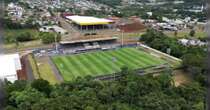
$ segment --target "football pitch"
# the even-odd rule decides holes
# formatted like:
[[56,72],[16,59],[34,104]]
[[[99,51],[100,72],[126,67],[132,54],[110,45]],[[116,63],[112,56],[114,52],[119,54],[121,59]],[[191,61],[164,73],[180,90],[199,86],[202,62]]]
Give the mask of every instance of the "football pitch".
[[92,52],[79,54],[66,56],[56,56],[52,57],[52,59],[55,64],[66,82],[74,79],[78,77],[84,77],[89,75],[92,76],[97,76],[111,74],[115,72],[119,72],[121,68],[125,66],[129,68],[130,69],[137,69],[144,68],[152,66],[154,66],[166,63],[165,61],[159,58],[153,56],[147,53],[135,48],[123,48],[115,50],[102,51]]

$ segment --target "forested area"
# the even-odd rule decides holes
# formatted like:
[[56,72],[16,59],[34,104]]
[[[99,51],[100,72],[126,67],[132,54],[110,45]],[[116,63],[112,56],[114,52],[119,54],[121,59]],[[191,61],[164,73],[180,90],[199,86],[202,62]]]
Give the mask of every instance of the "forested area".
[[194,82],[176,87],[173,81],[170,73],[164,73],[158,76],[154,76],[150,75],[140,76],[131,71],[126,68],[121,70],[122,77],[116,80],[108,81],[93,80],[89,77],[83,78],[85,79],[79,78],[73,82],[66,82],[59,85],[50,85],[47,81],[40,79],[29,83],[25,81],[17,81],[13,84],[9,83],[5,86],[7,93],[7,100],[6,102],[7,106],[5,110],[204,110],[204,106],[205,88],[198,83]]
[[[170,53],[171,55],[182,59],[183,61],[183,69],[190,73],[194,78],[195,80],[199,82],[204,86],[206,85],[206,80],[207,80],[205,76],[207,73],[207,46],[187,46],[181,45],[178,41],[178,39],[169,37],[160,31],[159,31],[152,29],[148,29],[146,33],[145,34],[141,36],[140,40],[145,42],[145,43],[151,47],[161,51],[165,53],[167,53],[167,50],[170,49]],[[204,38],[203,40],[205,40]]]

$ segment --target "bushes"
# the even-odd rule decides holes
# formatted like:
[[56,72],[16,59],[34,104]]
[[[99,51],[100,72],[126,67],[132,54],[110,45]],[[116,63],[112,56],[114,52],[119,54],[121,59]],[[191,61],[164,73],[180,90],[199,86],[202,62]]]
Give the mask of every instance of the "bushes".
[[16,40],[20,42],[30,41],[35,39],[34,35],[29,32],[25,32],[23,33],[19,33],[21,34],[17,35]]
[[4,42],[7,43],[23,42],[34,40],[35,40],[39,37],[37,37],[37,32],[33,30],[29,29],[30,30],[26,29],[21,29],[19,30],[6,30],[4,34]]
[[[13,30],[6,30],[4,34],[4,42],[7,43],[12,43],[23,42],[30,41],[34,40],[41,39],[44,44],[48,44],[53,43],[55,42],[55,38],[56,34],[54,33],[48,33],[46,32],[40,33],[35,30],[31,29],[20,29],[16,30],[17,29]],[[59,42],[61,38],[61,36],[59,35],[57,35],[57,42]]]
[[168,48],[172,49],[171,50],[171,55],[176,56],[174,57],[179,57],[179,58],[186,52],[186,48],[180,44],[178,43],[177,39],[173,38],[171,38],[167,36],[163,33],[155,30],[153,29],[148,29],[146,34],[144,34],[142,35],[140,40],[145,42],[145,43],[151,47],[161,51],[165,53],[166,53]]
[[36,79],[38,80],[34,80],[31,84],[31,87],[36,89],[37,90],[46,94],[47,95],[49,95],[51,91],[51,87],[48,81],[41,79]]
[[[171,38],[167,36],[161,32],[152,29],[148,29],[146,34],[142,35],[140,40],[144,41],[147,45],[151,46],[151,47],[166,53],[168,47],[169,48],[171,49],[171,55],[182,59],[183,61],[182,63],[184,68],[182,69],[184,69],[190,73],[196,81],[200,82],[203,85],[205,85],[205,81],[206,81],[205,77],[202,75],[205,75],[207,71],[206,65],[207,63],[207,59],[206,61],[207,56],[206,49],[208,47],[202,46],[204,47],[194,46],[189,46],[187,47],[180,44],[179,44],[177,39],[173,38]],[[194,33],[195,35],[195,32],[190,32],[192,37]]]

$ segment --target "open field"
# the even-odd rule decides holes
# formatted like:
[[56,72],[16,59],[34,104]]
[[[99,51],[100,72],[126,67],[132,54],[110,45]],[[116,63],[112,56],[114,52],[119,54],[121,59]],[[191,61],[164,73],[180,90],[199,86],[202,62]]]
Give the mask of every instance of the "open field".
[[44,44],[40,41],[42,40],[32,40],[34,41],[22,42],[24,43],[19,43],[19,44],[18,48],[15,43],[7,44],[6,43],[3,47],[5,51],[9,53],[14,52],[16,52],[18,50],[19,51],[23,51],[31,49],[40,48],[52,48],[52,44]]
[[160,59],[149,54],[134,48],[121,48],[123,49],[104,51],[94,52],[75,55],[65,56],[58,56],[52,57],[53,62],[54,62],[59,70],[65,81],[73,80],[77,77],[83,77],[88,75],[93,76],[98,76],[102,75],[111,74],[115,72],[119,72],[122,67],[126,66],[131,69],[137,69],[144,68],[152,66],[154,66],[166,63],[166,62]]
[[[166,32],[165,34],[169,36],[170,37],[184,38],[188,37],[189,36],[189,32],[191,31],[181,31],[177,33],[177,36],[174,35],[174,32]],[[196,38],[200,38],[207,37],[207,33],[203,31],[199,30],[196,30],[195,36]]]

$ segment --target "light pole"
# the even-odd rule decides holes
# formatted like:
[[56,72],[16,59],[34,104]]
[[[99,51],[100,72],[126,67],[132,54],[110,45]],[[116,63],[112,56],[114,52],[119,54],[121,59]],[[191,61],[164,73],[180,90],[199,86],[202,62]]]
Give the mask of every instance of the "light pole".
[[123,22],[122,27],[120,30],[121,32],[121,45],[123,48],[124,42],[124,28],[125,24]]
[[55,34],[54,39],[55,37],[54,41],[55,39],[55,45],[56,53],[58,53],[58,49],[57,40],[57,34]]

